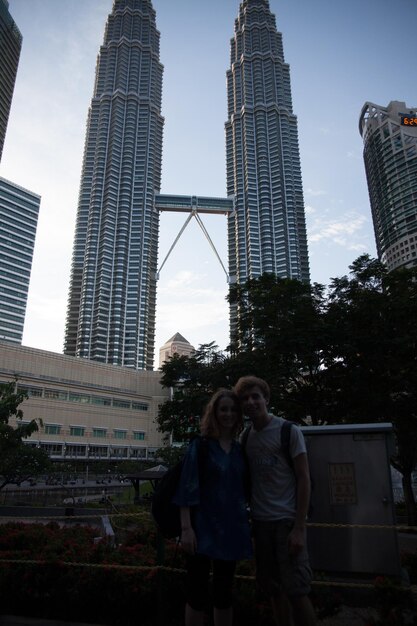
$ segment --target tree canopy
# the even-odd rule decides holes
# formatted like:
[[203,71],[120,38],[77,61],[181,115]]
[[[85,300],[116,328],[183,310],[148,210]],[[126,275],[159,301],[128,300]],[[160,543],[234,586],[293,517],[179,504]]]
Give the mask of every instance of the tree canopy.
[[417,269],[400,269],[388,272],[383,264],[367,255],[362,255],[351,264],[349,275],[333,279],[328,287],[318,284],[311,285],[266,274],[231,287],[227,300],[238,314],[238,321],[226,354],[220,351],[214,342],[202,345],[191,357],[175,356],[162,366],[162,384],[172,388],[172,398],[160,408],[159,430],[182,442],[197,430],[204,406],[217,387],[232,387],[241,375],[253,374],[267,380],[271,388],[271,410],[293,420],[314,425],[340,423],[392,422],[395,428],[397,447],[392,462],[402,474],[406,499],[414,506],[410,475],[417,462]]
[[323,345],[326,333],[324,322],[324,286],[317,284],[311,286],[296,280],[279,278],[272,274],[265,274],[256,279],[251,279],[241,285],[233,285],[228,296],[229,303],[236,306],[239,312],[238,325],[231,338],[230,350],[236,361],[241,362],[240,370],[244,364],[247,374],[254,374],[268,381],[271,389],[270,407],[273,411],[301,422],[309,415],[315,424],[319,419],[316,405],[321,384],[323,361]]
[[199,421],[205,407],[211,395],[218,387],[225,386],[223,367],[225,360],[225,356],[213,342],[200,346],[192,356],[173,355],[162,367],[162,385],[172,389],[172,397],[161,406],[157,420],[160,432],[165,433],[167,437],[172,436],[174,440],[182,442],[187,440],[199,431]]
[[[23,441],[39,429],[35,419],[27,423],[22,422],[23,412],[19,407],[27,396],[22,392],[15,392],[16,385],[14,381],[8,383],[0,384],[0,491],[8,484],[21,482],[46,471],[49,466],[49,458],[44,451],[27,445]],[[16,418],[18,424],[14,427],[8,423],[12,416]]]

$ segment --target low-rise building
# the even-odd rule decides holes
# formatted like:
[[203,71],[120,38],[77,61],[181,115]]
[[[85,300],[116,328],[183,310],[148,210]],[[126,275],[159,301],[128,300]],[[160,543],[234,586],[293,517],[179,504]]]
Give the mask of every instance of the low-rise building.
[[156,419],[159,405],[169,398],[169,390],[161,387],[159,372],[134,370],[123,367],[105,364],[37,349],[0,342],[0,384],[16,379],[18,388],[27,392],[28,398],[21,406],[24,414],[23,421],[42,420],[39,431],[33,434],[29,443],[45,449],[52,459],[96,459],[120,460],[152,458],[156,450],[162,446],[162,435],[157,430]]

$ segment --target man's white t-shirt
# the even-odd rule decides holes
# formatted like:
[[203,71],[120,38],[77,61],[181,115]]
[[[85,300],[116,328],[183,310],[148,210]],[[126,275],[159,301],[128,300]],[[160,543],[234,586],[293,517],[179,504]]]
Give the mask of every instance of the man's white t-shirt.
[[[294,473],[281,449],[281,430],[284,419],[270,414],[271,420],[262,430],[256,431],[252,426],[246,444],[246,453],[249,461],[251,480],[251,502],[250,506],[253,519],[264,520],[294,519],[296,514],[296,481]],[[297,426],[293,425],[290,432],[289,452],[292,459],[307,451],[302,432]]]

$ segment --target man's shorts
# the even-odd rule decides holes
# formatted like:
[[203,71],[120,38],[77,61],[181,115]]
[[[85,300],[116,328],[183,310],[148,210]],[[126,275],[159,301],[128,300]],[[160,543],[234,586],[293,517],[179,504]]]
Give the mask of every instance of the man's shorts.
[[274,595],[282,588],[289,597],[302,596],[310,594],[311,575],[306,544],[301,552],[296,555],[290,555],[288,551],[288,537],[293,527],[293,520],[264,521],[252,520],[255,545],[255,553],[257,577],[257,583],[261,590],[269,596]]

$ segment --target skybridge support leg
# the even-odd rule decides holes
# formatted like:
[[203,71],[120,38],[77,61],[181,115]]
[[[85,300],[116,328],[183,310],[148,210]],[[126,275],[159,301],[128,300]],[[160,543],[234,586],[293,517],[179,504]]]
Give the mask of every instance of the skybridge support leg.
[[167,254],[156,275],[156,279],[159,280],[160,274],[161,271],[180,238],[182,234],[193,217],[195,218],[199,226],[213,251],[221,266],[226,276],[227,281],[229,284],[229,276],[223,263],[211,238],[197,210],[193,209],[190,213],[170,248]]

